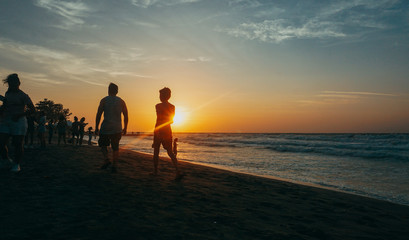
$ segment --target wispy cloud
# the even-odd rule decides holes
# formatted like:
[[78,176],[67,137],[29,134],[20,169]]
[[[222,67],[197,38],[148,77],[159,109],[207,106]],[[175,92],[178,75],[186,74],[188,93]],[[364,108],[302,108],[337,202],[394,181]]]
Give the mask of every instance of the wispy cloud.
[[138,7],[144,8],[148,8],[152,6],[156,6],[159,7],[176,5],[188,3],[192,3],[202,1],[200,0],[131,0],[132,4]]
[[34,3],[39,7],[42,7],[63,18],[63,24],[58,26],[64,28],[70,27],[74,25],[81,25],[85,23],[83,19],[87,14],[87,13],[91,12],[91,8],[84,3],[80,1],[71,2],[67,1],[53,0],[38,0]]
[[396,94],[387,93],[371,92],[358,92],[350,91],[352,92],[342,91],[323,91],[321,95],[319,96],[331,96],[335,97],[340,95],[343,96],[383,96],[396,97],[400,95]]
[[244,8],[253,8],[258,7],[263,5],[258,1],[256,0],[229,0],[228,2],[229,6],[238,6]]
[[350,91],[322,91],[322,92],[314,96],[310,99],[295,101],[298,103],[305,105],[322,105],[345,104],[352,104],[357,103],[363,100],[368,98],[385,97],[399,97],[399,94],[390,93],[372,92]]
[[20,72],[18,74],[24,76],[24,80],[25,78],[26,80],[38,83],[40,85],[65,85],[66,83],[60,79],[50,78],[50,76],[42,73],[21,72]]
[[137,21],[135,21],[131,22],[135,25],[143,27],[153,28],[157,28],[160,27],[160,26],[154,23],[149,22]]
[[200,56],[201,57],[193,58],[187,58],[186,61],[189,62],[207,62],[211,61],[211,58]]
[[155,78],[153,76],[137,74],[133,72],[125,71],[113,71],[109,69],[95,68],[90,68],[92,71],[100,73],[105,73],[103,74],[109,75],[114,77],[123,76],[129,76],[137,78],[144,78],[151,79]]
[[[139,78],[154,78],[150,76],[138,74],[134,72],[123,70],[122,63],[132,61],[139,61],[141,56],[140,49],[129,49],[126,54],[114,51],[108,52],[109,58],[105,61],[96,62],[92,60],[69,53],[63,51],[55,50],[40,46],[20,43],[2,38],[0,38],[0,50],[3,56],[12,56],[17,59],[22,59],[31,63],[29,64],[36,67],[37,71],[32,71],[29,75],[31,79],[37,82],[45,84],[69,84],[73,81],[79,81],[101,87],[104,83],[92,80],[93,78],[104,77],[129,76]],[[87,75],[87,78],[82,77]],[[22,71],[24,71],[22,66]]]
[[[308,11],[300,9],[306,7],[304,1],[296,6],[283,6],[277,7],[270,4],[265,4],[261,6],[256,6],[254,11],[243,11],[242,14],[248,14],[250,20],[232,27],[219,27],[217,31],[226,33],[233,36],[238,37],[266,42],[280,43],[285,40],[294,39],[344,39],[348,37],[360,37],[363,33],[365,29],[380,30],[390,27],[384,17],[393,14],[388,9],[399,1],[395,0],[353,0],[349,1],[337,1],[333,3],[326,2],[313,4],[308,3]],[[233,3],[250,2],[243,0],[237,0]]]
[[282,19],[276,20],[266,20],[260,23],[244,23],[235,28],[227,30],[227,33],[236,37],[244,37],[251,40],[257,39],[266,42],[274,42],[278,43],[284,40],[288,39],[297,38],[301,39],[316,38],[320,38],[345,37],[345,34],[338,30],[335,26],[328,22],[323,22],[311,21],[299,27],[293,26],[286,21]]

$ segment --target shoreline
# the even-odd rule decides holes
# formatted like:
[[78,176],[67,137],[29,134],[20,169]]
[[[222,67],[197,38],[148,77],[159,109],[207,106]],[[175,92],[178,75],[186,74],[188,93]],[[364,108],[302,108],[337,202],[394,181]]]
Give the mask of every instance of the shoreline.
[[[320,185],[318,184],[305,182],[294,180],[268,175],[246,172],[243,170],[237,170],[233,168],[226,167],[214,164],[210,164],[195,162],[192,160],[182,160],[178,159],[178,162],[183,162],[196,165],[208,167],[217,169],[227,171],[234,173],[247,175],[257,177],[280,181],[316,188],[348,194],[367,198],[386,202],[403,206],[409,207],[409,204],[399,203],[400,202],[395,202],[391,200],[379,198],[372,196],[368,193],[360,193],[339,189],[335,187]],[[124,150],[130,151],[151,157],[153,157],[153,154],[151,154],[135,150],[124,148]],[[171,160],[167,157],[160,157],[166,159],[169,161]]]
[[[160,158],[159,175],[155,177],[148,174],[153,169],[151,155],[122,149],[116,173],[98,169],[103,160],[98,147],[84,146],[80,147],[51,145],[44,149],[27,149],[22,165],[22,171],[16,175],[6,170],[0,170],[1,191],[0,200],[8,206],[0,208],[1,220],[0,236],[5,239],[197,239],[406,239],[409,234],[409,207],[375,199],[256,176],[223,170],[191,163],[181,160],[180,165],[188,175],[180,181],[174,181],[175,171],[170,161],[165,158]],[[19,232],[14,230],[18,224]]]

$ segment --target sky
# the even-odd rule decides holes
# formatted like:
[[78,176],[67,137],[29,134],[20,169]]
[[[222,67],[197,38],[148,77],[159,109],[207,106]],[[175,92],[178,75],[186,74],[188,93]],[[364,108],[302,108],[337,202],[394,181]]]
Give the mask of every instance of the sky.
[[[112,81],[119,86],[119,96],[126,102],[129,113],[129,131],[152,131],[155,123],[155,106],[159,101],[158,91],[165,86],[172,89],[171,101],[176,107],[179,121],[172,126],[175,132],[259,132],[280,133],[409,132],[409,0],[348,0],[344,1],[294,0],[100,0],[0,0],[0,76],[2,80],[12,73],[18,73],[22,83],[20,88],[29,95],[34,103],[46,98],[62,104],[72,112],[72,116],[85,117],[87,122],[94,127],[97,108],[100,100],[107,95],[107,86]],[[4,95],[7,85],[0,85],[0,94]]]

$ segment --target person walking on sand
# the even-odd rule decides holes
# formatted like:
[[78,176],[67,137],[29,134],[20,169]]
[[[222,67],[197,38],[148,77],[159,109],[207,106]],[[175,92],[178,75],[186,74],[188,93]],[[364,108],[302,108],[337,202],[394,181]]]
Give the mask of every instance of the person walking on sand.
[[[110,83],[108,90],[108,96],[104,97],[100,102],[97,112],[96,119],[95,134],[99,134],[98,144],[101,148],[104,159],[103,166],[102,164],[101,169],[106,169],[112,164],[111,171],[116,173],[116,165],[119,155],[119,144],[122,134],[126,135],[128,123],[128,111],[124,100],[117,96],[118,91],[118,87],[115,83]],[[111,144],[112,151],[112,162],[109,160],[108,153],[108,148]],[[103,112],[104,114],[104,119],[101,125],[101,129],[99,129],[100,120]],[[122,113],[124,117],[124,127],[122,130]]]
[[[8,84],[8,89],[4,97],[0,97],[3,101],[3,107],[2,116],[0,119],[0,154],[3,159],[8,159],[12,164],[11,172],[18,172],[21,170],[20,165],[24,150],[24,139],[27,129],[27,123],[26,114],[35,113],[35,108],[29,96],[20,89],[20,85],[21,83],[17,73],[9,75],[3,82]],[[9,158],[7,145],[10,135],[12,138],[12,144],[14,147],[14,161]],[[29,111],[25,111],[27,107]]]
[[45,113],[44,111],[40,111],[39,115],[40,115],[39,117],[37,131],[38,129],[38,138],[40,142],[40,148],[44,149],[46,146],[45,134],[46,130],[46,118]]
[[73,145],[77,145],[78,144],[79,136],[79,124],[80,124],[78,120],[78,117],[76,116],[74,116],[74,122],[73,122],[71,127],[72,139],[72,143]]
[[34,135],[35,127],[35,123],[34,125],[35,117],[30,114],[26,115],[27,121],[28,126],[26,135],[25,136],[25,146],[28,148],[33,148]]
[[54,132],[54,122],[53,120],[49,120],[47,124],[48,134],[48,144],[51,144],[52,142],[52,140]]
[[58,145],[60,145],[61,137],[63,140],[64,144],[66,144],[66,135],[67,123],[66,118],[62,115],[61,115],[57,124],[58,140]]
[[90,127],[88,129],[88,137],[89,137],[88,141],[88,145],[92,145],[92,133],[93,135],[92,130],[94,128]]
[[85,126],[89,124],[87,123],[85,123],[85,117],[83,117],[80,119],[79,126],[79,144],[81,147],[83,139],[85,132]]
[[158,171],[158,165],[160,148],[161,144],[167,151],[168,155],[171,159],[174,166],[176,170],[176,180],[179,180],[184,177],[184,174],[179,170],[178,163],[176,156],[172,150],[172,134],[171,125],[173,122],[173,118],[175,114],[175,106],[168,102],[171,96],[171,90],[166,87],[159,91],[160,95],[160,103],[155,106],[157,118],[156,121],[154,133],[154,138],[152,148],[154,148],[154,153],[153,157],[154,169],[153,175],[157,175]]

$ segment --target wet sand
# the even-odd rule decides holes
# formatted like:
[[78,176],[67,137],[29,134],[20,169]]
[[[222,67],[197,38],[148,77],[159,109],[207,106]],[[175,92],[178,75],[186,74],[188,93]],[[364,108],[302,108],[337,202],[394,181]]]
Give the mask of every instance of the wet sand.
[[181,162],[181,166],[188,175],[180,181],[174,181],[174,170],[169,160],[161,159],[159,176],[148,175],[152,170],[151,156],[122,150],[117,173],[98,169],[102,162],[99,148],[87,146],[79,147],[50,145],[44,150],[32,149],[26,150],[21,172],[17,174],[10,172],[3,167],[0,171],[0,239],[409,239],[409,207],[339,192],[222,170]]

